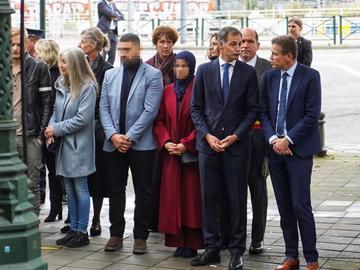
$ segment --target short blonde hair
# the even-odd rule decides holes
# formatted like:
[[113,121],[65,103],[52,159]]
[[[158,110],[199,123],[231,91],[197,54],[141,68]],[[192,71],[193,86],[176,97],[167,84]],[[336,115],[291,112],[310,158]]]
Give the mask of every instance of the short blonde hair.
[[71,97],[75,98],[79,96],[82,88],[88,83],[92,83],[98,88],[97,82],[95,77],[90,67],[86,57],[84,53],[81,49],[77,48],[70,48],[60,53],[60,58],[63,57],[68,69],[68,75],[64,76],[64,82],[66,86],[70,87]]
[[57,43],[53,40],[49,39],[39,39],[35,45],[35,50],[40,59],[41,59],[46,62],[49,68],[51,68],[58,65],[59,47]]

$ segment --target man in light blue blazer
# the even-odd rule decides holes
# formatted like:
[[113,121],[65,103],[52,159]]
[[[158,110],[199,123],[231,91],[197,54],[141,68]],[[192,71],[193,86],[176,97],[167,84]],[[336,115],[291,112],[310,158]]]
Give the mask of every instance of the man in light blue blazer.
[[129,167],[131,170],[133,183],[135,192],[134,235],[135,242],[133,252],[137,254],[147,253],[146,241],[148,237],[148,229],[151,217],[149,209],[151,202],[151,194],[152,172],[157,145],[153,132],[153,122],[157,116],[162,97],[163,88],[161,72],[140,60],[140,40],[135,34],[129,33],[121,37],[119,46],[121,61],[121,66],[107,71],[104,78],[100,102],[100,117],[105,133],[104,149],[108,170],[110,193],[109,199],[110,205],[110,238],[105,247],[105,251],[115,251],[122,247],[125,224],[124,216],[126,197],[126,189]]

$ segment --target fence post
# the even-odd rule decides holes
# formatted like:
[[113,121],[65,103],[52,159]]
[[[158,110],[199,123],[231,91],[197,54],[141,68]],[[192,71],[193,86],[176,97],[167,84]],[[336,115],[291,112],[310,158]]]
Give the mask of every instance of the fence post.
[[286,26],[286,35],[288,35],[288,23],[289,19],[287,15],[285,18]]
[[243,30],[244,26],[244,17],[241,17],[241,27]]
[[201,45],[204,46],[204,35],[205,37],[204,32],[204,30],[205,26],[204,28],[205,20],[206,19],[202,18],[201,31]]
[[333,37],[334,45],[336,45],[336,18],[337,17],[333,16]]
[[154,31],[155,27],[155,19],[150,20],[152,21],[152,31]]
[[339,41],[341,45],[343,41],[343,36],[342,21],[342,17],[344,16],[340,15],[339,16]]
[[249,18],[247,17],[246,16],[245,21],[246,27],[249,27]]
[[195,33],[196,37],[195,39],[196,43],[196,46],[198,46],[198,25],[199,21],[198,18],[195,19],[196,21]]

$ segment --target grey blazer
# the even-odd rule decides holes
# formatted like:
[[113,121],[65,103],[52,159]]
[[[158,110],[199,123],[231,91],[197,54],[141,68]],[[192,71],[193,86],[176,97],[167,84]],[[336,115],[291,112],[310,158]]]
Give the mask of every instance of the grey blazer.
[[[55,84],[57,90],[56,95],[54,112],[48,125],[54,128],[55,137],[62,137],[60,147],[56,154],[56,174],[66,177],[71,178],[87,176],[95,172],[95,148],[94,121],[96,97],[96,92],[95,87],[91,82],[84,86],[77,98],[70,98],[70,89],[62,84],[62,75]],[[64,113],[64,106],[68,102],[67,106]],[[63,112],[65,116],[61,122]]]
[[[137,150],[152,150],[157,148],[156,140],[152,130],[154,121],[157,116],[161,101],[163,92],[162,76],[160,71],[147,64],[142,62],[135,76],[129,92],[126,108],[126,117],[125,126],[126,134],[133,142],[132,149]],[[103,83],[100,104],[100,117],[105,133],[105,138],[103,150],[110,153],[116,149],[111,142],[110,139],[113,134],[119,133],[120,105],[120,101],[124,69],[122,66],[106,71]]]

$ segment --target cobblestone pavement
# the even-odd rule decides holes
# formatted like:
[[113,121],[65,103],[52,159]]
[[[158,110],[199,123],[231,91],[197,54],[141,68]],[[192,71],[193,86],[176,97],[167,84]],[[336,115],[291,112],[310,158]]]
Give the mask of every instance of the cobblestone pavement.
[[[321,269],[332,270],[360,270],[360,155],[338,153],[327,157],[315,159],[314,165],[312,187],[312,201],[316,220]],[[63,221],[48,223],[41,222],[40,227],[42,242],[42,250],[43,258],[48,264],[50,270],[58,269],[67,270],[100,269],[115,270],[132,270],[155,269],[163,270],[178,269],[227,269],[229,255],[227,251],[223,251],[221,255],[222,260],[220,264],[203,267],[190,267],[190,259],[175,258],[171,255],[175,249],[165,247],[163,234],[157,233],[151,233],[148,242],[148,253],[144,255],[132,255],[132,248],[133,243],[132,232],[133,223],[132,219],[134,195],[132,187],[130,182],[127,193],[126,226],[124,248],[114,253],[104,252],[104,246],[109,236],[108,203],[106,199],[102,213],[102,222],[103,232],[100,237],[91,238],[90,245],[81,248],[73,249],[56,246],[55,240],[63,236],[58,230],[63,226]],[[245,269],[253,269],[262,270],[275,269],[276,265],[284,259],[284,244],[279,222],[279,216],[270,181],[268,178],[269,201],[268,218],[265,239],[266,250],[263,254],[255,256],[244,253]],[[248,246],[250,242],[251,204],[248,203]],[[41,220],[45,218],[48,212],[49,204],[48,199],[42,209]],[[301,255],[301,269],[306,269],[304,259]],[[64,207],[64,214],[66,217],[66,207]]]

